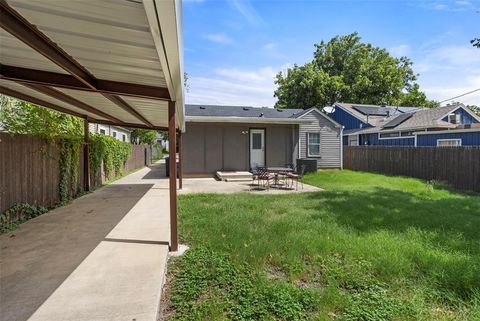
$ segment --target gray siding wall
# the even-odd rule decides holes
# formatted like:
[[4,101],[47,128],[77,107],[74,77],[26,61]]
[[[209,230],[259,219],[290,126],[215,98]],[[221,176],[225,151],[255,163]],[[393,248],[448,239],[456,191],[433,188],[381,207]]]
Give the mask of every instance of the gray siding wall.
[[300,158],[307,158],[307,132],[320,132],[320,157],[316,158],[318,162],[318,168],[341,168],[341,153],[340,151],[342,139],[340,136],[341,129],[335,127],[333,123],[321,115],[314,111],[313,111],[303,117],[303,119],[307,119],[313,122],[309,124],[301,124],[299,129],[300,143]]
[[242,171],[249,170],[249,136],[248,131],[252,128],[265,128],[266,132],[265,138],[266,150],[266,166],[284,166],[285,164],[294,162],[297,152],[298,137],[295,125],[278,125],[256,124],[252,126],[248,124],[202,123],[186,123],[186,131],[183,137],[184,174],[210,174],[220,170],[233,170]]

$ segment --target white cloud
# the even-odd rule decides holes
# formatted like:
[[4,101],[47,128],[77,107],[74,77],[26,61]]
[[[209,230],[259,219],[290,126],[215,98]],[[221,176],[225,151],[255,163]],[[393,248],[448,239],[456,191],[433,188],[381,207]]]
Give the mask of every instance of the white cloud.
[[480,55],[477,48],[467,45],[465,46],[447,46],[432,48],[426,52],[424,57],[416,66],[416,70],[420,72],[425,72],[437,70],[469,69],[466,71],[471,72],[472,67],[480,65]]
[[273,50],[277,49],[277,44],[273,42],[268,42],[270,43],[267,43],[263,45],[263,49],[268,50]]
[[197,77],[193,75],[189,77],[189,91],[186,95],[186,99],[187,103],[211,104],[234,105],[265,106],[273,106],[276,100],[273,96],[275,88],[274,80],[275,74],[283,67],[275,68],[268,66],[254,69],[226,68],[221,68],[214,70],[214,75],[210,77]]
[[202,36],[204,38],[210,41],[217,43],[226,44],[230,44],[234,42],[229,36],[224,33],[214,33],[212,34],[206,34]]
[[388,49],[389,52],[393,55],[398,57],[402,56],[406,56],[410,54],[411,50],[408,44],[402,44]]
[[257,25],[264,24],[265,22],[254,8],[251,3],[250,0],[229,0],[230,5],[238,11],[247,21],[253,25]]
[[[440,86],[424,87],[423,89],[426,93],[428,97],[435,97],[436,100],[441,101],[455,97],[480,88],[480,76],[470,76],[465,78],[464,82],[459,85],[461,86]],[[453,100],[455,101],[459,101],[463,103],[468,104],[476,105],[480,106],[480,91],[478,91],[467,95]],[[449,103],[448,101],[443,104]]]
[[[429,98],[441,101],[460,95],[475,89],[480,88],[480,69],[476,66],[480,66],[480,56],[476,49],[466,44],[461,46],[452,46],[454,45],[432,47],[425,51],[425,56],[418,64],[414,65],[415,71],[420,72],[419,82]],[[480,92],[476,92],[454,100],[469,104],[473,104],[480,105]]]

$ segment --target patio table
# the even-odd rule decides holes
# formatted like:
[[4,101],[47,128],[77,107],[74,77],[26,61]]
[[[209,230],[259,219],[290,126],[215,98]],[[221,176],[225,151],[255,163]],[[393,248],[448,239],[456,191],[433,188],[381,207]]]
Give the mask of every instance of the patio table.
[[280,173],[293,172],[293,169],[288,167],[269,167],[268,166],[267,171],[273,173],[275,176],[274,185],[280,185],[278,184],[279,180],[279,175]]

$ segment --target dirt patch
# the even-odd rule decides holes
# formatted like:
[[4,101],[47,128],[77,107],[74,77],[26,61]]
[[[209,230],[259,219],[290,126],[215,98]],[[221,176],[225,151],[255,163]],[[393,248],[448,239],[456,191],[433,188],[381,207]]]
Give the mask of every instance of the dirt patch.
[[158,321],[165,321],[175,314],[175,310],[173,309],[172,304],[170,299],[171,297],[172,285],[174,277],[172,271],[172,267],[176,258],[169,258],[167,265],[167,272],[165,278],[165,282],[163,286],[160,304]]

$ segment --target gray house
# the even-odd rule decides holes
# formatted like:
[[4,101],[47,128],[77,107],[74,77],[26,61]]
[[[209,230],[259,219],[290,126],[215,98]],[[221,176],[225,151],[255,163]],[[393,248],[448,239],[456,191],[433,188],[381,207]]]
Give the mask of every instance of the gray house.
[[313,158],[317,160],[317,168],[342,168],[342,135],[343,127],[317,109],[311,108],[306,110],[298,109],[282,109],[235,106],[185,105],[186,119],[186,131],[183,137],[184,171],[185,175],[199,175],[212,174],[218,171],[246,171],[259,166],[284,166],[289,163],[296,163],[297,158]]

